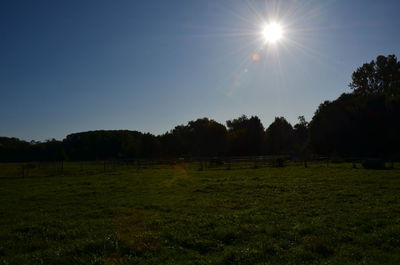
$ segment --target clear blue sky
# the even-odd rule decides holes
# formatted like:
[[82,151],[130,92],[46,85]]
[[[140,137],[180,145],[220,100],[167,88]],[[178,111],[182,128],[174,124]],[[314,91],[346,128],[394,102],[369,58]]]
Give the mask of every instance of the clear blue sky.
[[[379,55],[400,54],[400,0],[333,0],[329,1],[293,0],[282,1],[248,0],[208,0],[76,1],[24,1],[5,0],[0,2],[0,135],[17,137],[28,140],[63,139],[68,133],[99,129],[129,129],[158,134],[166,132],[175,126],[197,118],[208,117],[223,123],[242,114],[259,116],[266,127],[278,116],[283,116],[293,123],[303,114],[309,121],[318,105],[325,100],[332,100],[348,90],[351,74],[357,67]],[[285,39],[273,46],[264,44],[259,33],[262,21],[277,20],[285,27]],[[259,55],[259,60],[251,60],[254,53]]]

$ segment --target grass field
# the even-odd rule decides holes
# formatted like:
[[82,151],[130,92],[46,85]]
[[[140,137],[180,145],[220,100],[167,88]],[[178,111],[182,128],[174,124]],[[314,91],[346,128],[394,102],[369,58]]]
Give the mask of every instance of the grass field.
[[323,164],[311,164],[308,169],[295,164],[280,168],[234,168],[228,171],[224,167],[199,171],[199,166],[194,164],[161,165],[138,169],[129,167],[103,172],[101,164],[91,168],[76,164],[66,164],[64,174],[51,175],[53,171],[44,167],[23,178],[18,177],[19,164],[0,164],[0,264],[230,264],[260,264],[400,264],[400,169],[378,171],[352,168],[350,164],[335,164],[328,168]]

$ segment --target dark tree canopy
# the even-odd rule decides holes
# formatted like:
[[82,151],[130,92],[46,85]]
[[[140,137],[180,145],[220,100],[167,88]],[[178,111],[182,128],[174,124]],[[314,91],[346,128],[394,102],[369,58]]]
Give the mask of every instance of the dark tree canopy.
[[297,152],[303,151],[303,150],[306,146],[309,132],[308,131],[308,122],[306,121],[304,116],[299,116],[298,118],[299,122],[294,126],[294,136],[295,148]]
[[398,118],[400,115],[400,97],[393,97],[383,94],[373,94],[366,96],[355,94],[344,94],[336,100],[331,102],[327,101],[320,105],[311,122],[309,128],[310,143],[316,153],[327,155],[338,154],[344,156],[361,156],[368,157],[383,156],[392,157],[399,153],[400,148],[398,136],[400,133]]
[[169,132],[161,136],[161,142],[164,150],[164,154],[168,156],[216,156],[224,154],[226,147],[226,136],[227,132],[225,126],[213,120],[207,118],[204,118],[191,121],[186,125],[179,125]]
[[309,140],[314,152],[325,155],[338,154],[344,156],[395,156],[399,149],[399,141],[397,136],[400,132],[398,118],[400,114],[400,109],[399,105],[400,101],[400,64],[394,54],[387,56],[379,56],[374,60],[361,66],[353,73],[350,88],[354,90],[352,94],[343,94],[337,99],[333,101],[326,101],[319,105],[309,126]]
[[0,137],[0,161],[14,162],[15,161],[51,161],[58,160],[56,161],[64,160],[66,157],[65,150],[62,142],[53,139],[43,142],[29,142],[21,140],[16,138]]
[[264,128],[260,120],[257,116],[253,116],[249,118],[243,114],[242,116],[236,119],[230,120],[227,121],[228,133],[228,153],[232,155],[258,155],[262,153],[263,149],[264,139]]
[[188,125],[191,136],[191,140],[192,144],[191,149],[193,155],[204,156],[214,156],[223,155],[225,151],[226,145],[226,139],[227,131],[224,125],[220,124],[213,120],[209,120],[207,117],[202,119],[198,119],[195,121],[189,121]]
[[383,93],[391,96],[400,94],[400,63],[395,55],[389,55],[386,57],[381,55],[376,58],[376,60],[373,60],[369,63],[365,63],[355,71],[352,75],[352,81],[349,86],[353,89],[355,94],[365,95],[379,93]]
[[394,54],[387,56],[379,56],[374,60],[358,68],[353,74],[350,86],[353,90],[353,94],[343,94],[336,100],[323,102],[318,108],[309,126],[309,140],[314,152],[325,155],[338,154],[343,156],[386,157],[394,157],[399,154],[400,146],[398,136],[400,132],[398,118],[400,114],[400,64]]
[[0,137],[0,161],[4,161],[8,162],[15,161],[24,161],[29,160],[29,153],[30,143],[25,141],[22,141],[16,138],[6,137]]
[[147,155],[152,152],[144,149],[148,147],[141,143],[145,136],[141,133],[136,131],[120,130],[100,130],[98,131],[93,131],[70,134],[63,141],[64,146],[69,158],[75,160],[91,160],[100,159],[123,158],[138,158],[143,152]]
[[273,123],[267,128],[266,133],[266,146],[268,154],[287,154],[293,151],[294,137],[294,131],[290,123],[283,117],[276,117]]

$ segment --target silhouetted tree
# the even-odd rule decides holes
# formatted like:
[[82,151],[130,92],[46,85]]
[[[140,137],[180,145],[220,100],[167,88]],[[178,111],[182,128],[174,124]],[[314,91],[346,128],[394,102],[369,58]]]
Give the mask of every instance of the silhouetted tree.
[[264,128],[260,120],[257,116],[252,116],[251,118],[247,118],[247,116],[243,115],[237,119],[229,120],[227,121],[228,133],[228,150],[229,154],[234,155],[259,155],[262,153],[264,142]]
[[227,132],[226,127],[222,125],[213,120],[209,120],[207,117],[202,119],[198,119],[195,121],[190,121],[188,124],[192,146],[191,148],[191,152],[193,155],[206,156],[215,156],[224,154],[226,146],[226,138]]
[[308,123],[305,119],[304,116],[299,116],[298,118],[299,122],[294,126],[295,144],[299,146],[304,146],[305,142],[306,143],[308,136]]
[[290,123],[286,121],[285,117],[276,117],[273,123],[267,128],[266,133],[266,146],[268,154],[287,154],[293,152],[294,138],[294,131]]
[[225,126],[207,118],[203,118],[193,121],[189,121],[187,125],[179,125],[169,132],[161,136],[161,142],[164,150],[169,150],[165,153],[169,155],[182,156],[215,156],[224,154],[226,147],[226,134],[227,134]]
[[337,100],[330,102],[325,102],[319,106],[309,126],[310,138],[310,142],[315,152],[326,155],[337,154],[344,156],[392,156],[399,152],[399,143],[398,136],[400,133],[399,124],[397,120],[400,114],[400,98],[379,94],[362,95],[354,94],[343,94]]
[[372,60],[370,63],[366,63],[362,66],[357,69],[352,75],[352,81],[349,86],[354,90],[354,93],[362,95],[374,94],[379,93],[383,93],[391,96],[400,94],[400,62],[397,61],[397,57],[394,55],[389,55],[386,57],[381,55],[376,58],[376,60]]
[[352,94],[343,94],[337,99],[331,102],[326,101],[319,106],[309,126],[309,135],[310,143],[316,153],[328,155],[337,154],[344,156],[381,156],[392,157],[396,156],[399,152],[400,145],[398,137],[400,133],[398,118],[400,114],[400,64],[394,54],[387,56],[379,56],[374,60],[361,66],[353,73],[350,88],[354,90]]
[[32,156],[31,158],[29,154],[30,143],[16,138],[4,137],[0,137],[0,161],[9,162],[20,161],[24,161],[31,160]]
[[294,126],[294,150],[298,153],[304,154],[305,150],[307,146],[308,134],[308,123],[305,119],[303,115],[298,117],[299,122]]
[[160,156],[160,147],[159,140],[153,135],[149,133],[147,133],[140,136],[140,143],[138,148],[139,152],[139,157],[142,158],[155,158]]
[[62,142],[54,139],[43,142],[38,142],[34,141],[30,142],[24,141],[16,138],[0,137],[0,161],[8,162],[27,161],[58,161],[66,159],[64,148]]
[[66,159],[66,154],[63,146],[63,142],[53,139],[42,142],[35,142],[33,143],[31,142],[29,154],[33,158],[35,158],[31,160],[44,161],[61,161]]
[[177,157],[190,155],[191,151],[191,147],[190,132],[189,127],[184,125],[178,125],[172,130],[161,137],[162,148],[164,149],[166,155],[173,156]]
[[142,133],[136,131],[118,130],[111,130],[109,131],[103,130],[93,131],[70,134],[63,141],[64,147],[69,158],[73,160],[93,160],[100,159],[123,158],[136,158],[141,156],[140,149],[141,142],[143,135]]

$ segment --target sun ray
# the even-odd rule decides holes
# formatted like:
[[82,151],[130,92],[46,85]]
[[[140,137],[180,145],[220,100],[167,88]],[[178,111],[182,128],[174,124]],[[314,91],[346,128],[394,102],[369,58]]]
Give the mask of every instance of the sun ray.
[[[228,68],[225,76],[220,79],[221,83],[231,82],[238,76],[243,75],[242,82],[244,82],[248,73],[256,69],[275,72],[271,77],[275,75],[278,83],[285,82],[285,77],[288,73],[285,65],[287,57],[296,62],[299,54],[321,62],[328,62],[334,65],[342,64],[337,59],[328,57],[317,43],[327,39],[326,33],[332,30],[332,25],[318,24],[319,18],[323,15],[327,5],[334,0],[328,0],[322,4],[318,2],[305,0],[299,0],[288,3],[277,0],[268,0],[262,1],[244,0],[240,6],[217,4],[213,6],[229,17],[225,21],[233,22],[217,27],[204,27],[204,25],[184,25],[192,30],[192,38],[209,38],[216,42],[221,39],[231,38],[240,45],[227,47],[226,51],[213,57],[215,63]],[[233,66],[226,64],[232,57],[236,57],[236,62]],[[257,53],[256,60],[251,56]],[[237,90],[241,86],[237,86],[232,89]]]

